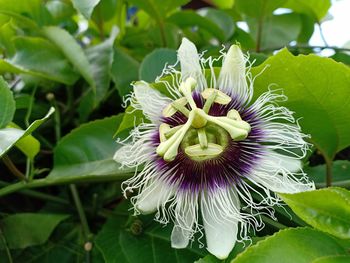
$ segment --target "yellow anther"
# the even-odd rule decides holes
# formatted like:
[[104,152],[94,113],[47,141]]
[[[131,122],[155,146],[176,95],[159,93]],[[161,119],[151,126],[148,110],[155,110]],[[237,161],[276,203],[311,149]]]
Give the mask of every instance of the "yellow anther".
[[228,104],[231,100],[232,100],[230,96],[227,95],[221,91],[217,89],[210,88],[206,88],[201,94],[204,99],[207,99],[214,94],[216,94],[214,101],[216,103],[224,105]]
[[166,139],[166,132],[170,131],[171,129],[169,125],[164,123],[162,123],[159,128],[159,132],[160,142],[162,142],[166,141],[167,137]]
[[183,108],[187,103],[187,99],[184,97],[181,98],[176,100],[163,109],[162,114],[165,117],[170,117],[175,114],[179,109],[180,111],[182,106]]

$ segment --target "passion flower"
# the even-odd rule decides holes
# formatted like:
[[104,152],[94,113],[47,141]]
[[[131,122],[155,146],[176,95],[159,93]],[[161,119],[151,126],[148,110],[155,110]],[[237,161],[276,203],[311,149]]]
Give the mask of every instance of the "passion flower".
[[[136,214],[157,212],[154,219],[162,223],[175,222],[171,237],[171,243],[173,248],[186,248],[196,232],[205,232],[207,250],[220,259],[226,258],[238,240],[248,239],[249,228],[257,229],[263,225],[259,215],[263,213],[273,217],[273,206],[281,201],[274,192],[293,193],[314,189],[314,184],[307,179],[301,168],[301,160],[308,149],[308,144],[292,114],[287,108],[277,105],[287,98],[278,91],[269,90],[253,101],[253,80],[247,66],[247,58],[237,45],[232,45],[227,53],[222,54],[222,66],[219,76],[215,76],[212,58],[204,58],[198,55],[195,45],[184,37],[178,52],[178,59],[182,72],[177,71],[175,66],[167,66],[156,82],[161,83],[165,86],[170,97],[165,96],[144,81],[134,82],[134,93],[128,98],[135,109],[140,109],[149,121],[136,126],[124,144],[115,154],[114,159],[125,166],[132,167],[143,166],[142,170],[124,183],[124,192],[137,192],[131,199]],[[252,197],[252,193],[257,196],[259,200]],[[209,70],[203,69],[208,64]]]

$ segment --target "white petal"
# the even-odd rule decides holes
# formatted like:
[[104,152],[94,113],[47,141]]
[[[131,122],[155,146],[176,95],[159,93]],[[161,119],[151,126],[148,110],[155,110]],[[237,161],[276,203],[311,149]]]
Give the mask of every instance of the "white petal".
[[202,69],[200,63],[200,59],[197,50],[196,46],[190,41],[186,38],[183,38],[180,46],[178,50],[178,60],[180,61],[181,71],[181,75],[182,81],[185,81],[188,77],[192,77],[196,79],[197,80],[199,89],[202,90],[206,88],[207,86],[205,78],[202,72]]
[[260,165],[250,174],[248,178],[253,182],[263,187],[275,192],[286,193],[294,193],[311,190],[315,189],[314,183],[306,181],[306,178],[298,178],[292,174],[301,169],[301,164],[300,160],[290,157],[271,151],[267,151],[265,156],[262,157],[259,161]]
[[[211,202],[214,204],[210,205],[202,206],[202,211],[203,221],[205,233],[207,244],[207,250],[221,260],[226,259],[236,243],[238,230],[238,222],[239,214],[235,218],[231,216],[230,217],[226,215],[225,211],[221,211],[223,207],[220,204],[221,200],[209,200],[209,197],[207,202]],[[231,203],[236,205],[236,209],[230,209],[233,210],[237,210],[237,215],[240,208],[238,197],[235,195],[231,195]],[[216,198],[212,196],[211,198]]]
[[140,194],[139,195],[136,204],[137,211],[138,210],[144,214],[149,214],[154,212],[158,209],[157,208],[163,205],[173,196],[174,192],[172,187],[164,182],[160,180],[154,180],[151,184],[144,188]]
[[172,100],[163,95],[158,91],[150,87],[148,83],[143,81],[139,81],[134,84],[134,92],[137,102],[141,107],[136,104],[132,105],[137,109],[141,109],[146,116],[153,122],[158,123],[162,116],[162,111],[166,106],[172,102]]
[[232,45],[224,58],[218,81],[218,85],[219,89],[226,93],[235,95],[240,99],[244,101],[249,100],[252,94],[252,90],[248,86],[246,79],[246,60],[240,48],[236,45]]

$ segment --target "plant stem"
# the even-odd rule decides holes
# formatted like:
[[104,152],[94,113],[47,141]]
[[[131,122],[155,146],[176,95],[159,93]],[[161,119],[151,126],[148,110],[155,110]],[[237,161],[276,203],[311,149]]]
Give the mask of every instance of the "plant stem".
[[[69,202],[67,200],[54,196],[44,193],[35,191],[33,190],[22,190],[18,193],[25,195],[35,198],[47,201],[50,201],[62,204],[69,204]],[[11,184],[6,182],[0,181],[0,185],[1,187],[5,187],[11,185]]]
[[256,42],[256,52],[260,52],[261,48],[262,34],[264,18],[264,15],[263,15],[265,11],[266,3],[268,1],[263,1],[263,5],[261,11],[258,21],[257,29]]
[[11,172],[12,174],[21,180],[26,180],[26,178],[24,174],[19,170],[18,169],[8,156],[9,155],[4,154],[2,158],[3,162],[6,166]]
[[54,185],[58,185],[75,183],[84,182],[101,182],[120,180],[124,180],[129,178],[135,173],[131,172],[130,173],[118,174],[103,175],[95,176],[94,175],[88,176],[80,176],[82,175],[74,176],[60,176],[48,178],[39,179],[35,179],[30,182],[26,182],[22,181],[8,186],[0,189],[0,196],[4,196],[12,193],[26,189],[42,187],[46,187]]
[[332,169],[333,163],[332,159],[329,158],[324,156],[326,165],[326,186],[329,187],[332,185]]
[[92,235],[89,227],[85,212],[80,199],[78,191],[75,185],[70,183],[69,187],[72,194],[75,205],[79,216],[83,231],[85,243],[84,246],[86,254],[86,259],[87,263],[91,262],[90,261],[91,242],[90,241]]

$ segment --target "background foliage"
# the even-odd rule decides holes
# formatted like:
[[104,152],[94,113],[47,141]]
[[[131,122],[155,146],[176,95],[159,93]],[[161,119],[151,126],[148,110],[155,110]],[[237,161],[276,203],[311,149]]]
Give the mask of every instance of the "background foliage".
[[[135,172],[121,167],[111,159],[116,149],[115,137],[125,137],[136,122],[142,117],[139,112],[124,113],[122,97],[131,92],[130,82],[141,79],[152,82],[161,72],[165,63],[176,63],[176,50],[184,36],[194,42],[200,51],[207,50],[206,55],[217,56],[222,48],[238,41],[245,51],[249,51],[253,75],[259,75],[255,82],[255,96],[267,90],[271,83],[284,91],[290,100],[283,103],[296,113],[303,131],[309,134],[313,149],[305,160],[305,170],[321,189],[311,192],[280,196],[289,205],[284,208],[276,207],[276,220],[263,217],[266,226],[263,230],[251,234],[253,245],[239,243],[224,262],[240,263],[247,262],[300,262],[350,262],[350,176],[350,89],[349,50],[332,47],[314,47],[307,45],[315,27],[323,22],[331,5],[330,0],[213,0],[199,1],[179,0],[0,0],[0,112],[0,208],[0,262],[184,262],[215,263],[220,261],[211,255],[196,241],[188,249],[178,250],[171,249],[169,239],[172,226],[163,227],[153,221],[151,216],[133,217],[129,210],[129,202],[122,197],[120,183]],[[317,55],[323,48],[334,49],[333,58],[324,58]],[[282,7],[287,12],[275,12]]]

